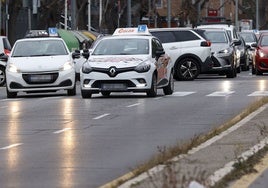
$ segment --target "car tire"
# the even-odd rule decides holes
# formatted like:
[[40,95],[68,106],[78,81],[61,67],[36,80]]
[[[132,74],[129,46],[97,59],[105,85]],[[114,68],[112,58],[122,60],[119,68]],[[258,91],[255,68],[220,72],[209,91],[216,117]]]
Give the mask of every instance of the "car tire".
[[237,74],[238,73],[241,73],[241,66],[239,65],[236,69]]
[[228,78],[232,78],[236,77],[236,68],[231,68],[226,74],[227,79]]
[[7,98],[16,98],[17,96],[17,92],[10,92],[6,86],[6,90]]
[[255,74],[256,74],[256,70],[254,66],[252,64],[252,75]]
[[90,91],[85,90],[81,90],[81,94],[82,98],[91,98],[92,94],[92,92]]
[[163,88],[163,91],[165,95],[171,95],[173,93],[174,89],[174,82],[173,73],[171,73],[170,76],[168,85]]
[[75,96],[76,94],[76,86],[74,83],[74,87],[72,89],[68,89],[67,91],[67,95],[70,96]]
[[156,97],[157,95],[157,78],[156,74],[153,74],[152,79],[151,85],[150,89],[146,92],[148,97]]
[[101,94],[105,97],[109,97],[111,93],[110,91],[101,91]]
[[6,82],[5,69],[5,67],[4,66],[0,66],[0,86],[4,86]]
[[257,69],[255,69],[256,71],[255,70],[256,74],[257,75],[263,75],[263,72]]
[[175,67],[175,77],[179,80],[189,81],[193,80],[198,76],[200,72],[198,63],[195,59],[191,58],[187,58],[180,60]]

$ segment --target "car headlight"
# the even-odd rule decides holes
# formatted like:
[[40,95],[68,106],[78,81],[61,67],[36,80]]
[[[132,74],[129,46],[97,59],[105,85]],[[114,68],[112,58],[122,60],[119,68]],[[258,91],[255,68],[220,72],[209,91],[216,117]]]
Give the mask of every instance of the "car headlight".
[[259,56],[262,58],[266,56],[266,54],[264,52],[260,51],[259,52]]
[[226,54],[231,53],[231,51],[228,47],[227,49],[220,50],[218,53],[222,54]]
[[135,71],[137,71],[139,73],[146,72],[150,70],[151,66],[151,65],[144,62],[142,63],[141,63],[135,67]]
[[93,70],[92,67],[88,64],[90,63],[84,63],[81,69],[82,73],[88,74]]
[[13,64],[8,64],[7,69],[7,71],[15,73],[17,73],[21,71]]
[[70,62],[66,62],[61,68],[60,66],[60,71],[64,71],[69,70],[73,68],[73,64]]

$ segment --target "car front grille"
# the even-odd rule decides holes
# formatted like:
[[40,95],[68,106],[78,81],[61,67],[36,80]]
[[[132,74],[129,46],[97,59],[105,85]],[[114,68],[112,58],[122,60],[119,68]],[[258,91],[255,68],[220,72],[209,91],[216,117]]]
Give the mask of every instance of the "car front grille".
[[22,76],[24,80],[27,84],[47,84],[54,83],[57,79],[59,75],[57,74],[59,73],[43,73],[41,74],[22,74]]

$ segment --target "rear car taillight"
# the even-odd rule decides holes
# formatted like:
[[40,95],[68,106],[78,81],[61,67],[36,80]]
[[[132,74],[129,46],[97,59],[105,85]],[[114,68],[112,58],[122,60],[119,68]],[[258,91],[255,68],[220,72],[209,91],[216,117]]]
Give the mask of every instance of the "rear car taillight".
[[4,53],[9,56],[10,54],[10,50],[6,49],[4,49]]
[[202,41],[201,44],[201,46],[206,47],[210,47],[211,46],[211,42],[209,41]]

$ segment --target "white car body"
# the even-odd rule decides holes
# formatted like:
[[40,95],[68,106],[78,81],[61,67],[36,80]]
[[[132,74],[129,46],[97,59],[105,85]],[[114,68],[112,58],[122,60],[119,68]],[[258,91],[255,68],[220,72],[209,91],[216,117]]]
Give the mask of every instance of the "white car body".
[[[65,43],[61,38],[51,37],[47,37],[45,38],[28,38],[17,40],[14,46],[8,59],[6,72],[7,82],[7,97],[10,98],[16,97],[18,92],[25,92],[29,93],[34,92],[49,92],[61,90],[67,90],[68,95],[76,95],[75,88],[75,69],[73,60],[71,54],[68,49]],[[18,54],[17,50],[22,50],[20,46],[25,44],[32,45],[41,42],[40,48],[30,49],[25,50],[25,54],[19,55]],[[49,48],[49,44],[59,44],[60,52],[58,52]],[[44,50],[44,54],[39,53],[40,50]],[[46,54],[50,49],[52,52]],[[23,46],[26,48],[28,46]]]
[[[135,32],[131,34],[134,28],[126,28],[126,33],[116,34],[113,36],[105,37],[99,41],[97,45],[94,48],[87,62],[83,66],[80,72],[81,93],[83,98],[90,98],[92,94],[101,92],[104,96],[108,96],[112,92],[126,92],[130,91],[135,92],[147,92],[148,96],[152,97],[156,96],[157,88],[163,88],[165,94],[172,94],[174,85],[173,78],[173,65],[168,55],[164,54],[158,58],[154,57],[152,47],[152,41],[157,41],[162,49],[163,49],[160,41],[149,34],[139,35]],[[148,42],[148,53],[133,53],[134,50],[139,50],[139,48],[132,46],[125,47],[122,52],[122,55],[118,54],[114,55],[109,55],[97,54],[98,46],[106,42],[112,42],[120,44],[124,40],[129,40],[131,45],[138,41]],[[141,70],[147,70],[145,71],[137,71],[141,66]],[[113,45],[111,49],[117,49]]]

